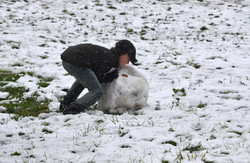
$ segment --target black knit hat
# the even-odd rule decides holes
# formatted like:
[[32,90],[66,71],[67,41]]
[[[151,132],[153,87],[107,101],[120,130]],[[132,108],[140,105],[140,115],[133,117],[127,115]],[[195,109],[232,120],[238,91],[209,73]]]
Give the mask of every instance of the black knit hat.
[[139,65],[139,64],[136,58],[136,49],[132,43],[130,41],[126,40],[121,40],[117,42],[115,48],[118,51],[119,55],[124,55],[122,54],[128,53],[130,60],[133,65]]

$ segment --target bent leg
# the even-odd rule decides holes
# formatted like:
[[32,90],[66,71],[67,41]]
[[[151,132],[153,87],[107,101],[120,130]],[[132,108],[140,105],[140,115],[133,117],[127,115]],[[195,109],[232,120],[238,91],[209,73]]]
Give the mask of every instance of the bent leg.
[[[83,85],[76,80],[72,85],[70,89],[68,90],[66,95],[64,96],[63,103],[67,104],[68,105],[72,102],[77,99],[81,92],[83,91],[84,87]],[[72,73],[77,73],[79,71],[79,67],[77,67],[67,62],[64,62],[63,60],[62,64],[64,68],[68,73],[72,75]]]
[[[87,88],[89,92],[87,93],[83,96],[70,104],[70,107],[73,108],[80,108],[81,111],[83,111],[88,108],[92,105],[96,103],[102,96],[103,95],[103,91],[101,86],[95,74],[91,69],[82,67],[75,66],[69,63],[65,62],[63,62],[63,65],[64,67],[69,73],[70,74],[75,77],[76,81],[72,86],[72,88],[73,89],[69,90],[69,94],[72,93],[76,95],[77,93],[79,97],[79,95],[84,88]],[[81,87],[79,85],[80,83]],[[74,96],[74,97],[78,98],[75,96]],[[74,85],[74,89],[73,87]]]
[[77,98],[83,90],[84,88],[79,82],[75,81],[71,87],[67,92],[67,93],[64,97],[62,102],[60,102],[60,104],[59,111],[62,112],[69,107],[70,104],[77,99]]
[[89,92],[85,94],[85,95],[73,102],[72,103],[70,106],[75,107],[80,107],[82,112],[83,111],[86,109],[87,109],[94,104],[102,97],[103,93],[102,87],[101,86],[96,76],[92,70],[88,68],[85,68],[82,72],[81,78],[80,76],[77,80],[77,81],[82,84],[85,88],[87,88]]
[[64,97],[64,101],[69,104],[77,99],[81,92],[83,91],[84,87],[83,85],[76,80],[71,87],[67,92],[67,93]]

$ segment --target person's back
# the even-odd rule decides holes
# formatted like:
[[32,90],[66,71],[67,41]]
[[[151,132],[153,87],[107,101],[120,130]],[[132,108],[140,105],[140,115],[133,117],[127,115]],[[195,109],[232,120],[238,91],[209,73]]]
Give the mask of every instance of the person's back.
[[100,75],[102,75],[107,72],[112,68],[118,68],[119,66],[118,62],[119,58],[118,52],[113,48],[111,49],[110,50],[104,47],[98,45],[88,44],[78,44],[80,45],[72,46],[67,49],[61,54],[61,58],[62,60],[80,67],[87,67],[93,70],[99,79],[100,79]]

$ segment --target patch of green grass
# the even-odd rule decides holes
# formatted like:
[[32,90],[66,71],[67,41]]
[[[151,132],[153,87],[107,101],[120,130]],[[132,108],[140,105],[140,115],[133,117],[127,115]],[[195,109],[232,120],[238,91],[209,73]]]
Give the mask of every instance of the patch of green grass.
[[127,33],[134,33],[134,30],[132,29],[127,29]]
[[41,87],[46,87],[50,84],[49,83],[41,81],[37,84]]
[[159,61],[155,62],[155,64],[160,64],[165,62],[163,61]]
[[43,125],[45,126],[49,126],[50,124],[50,122],[44,122]]
[[44,43],[42,44],[40,44],[39,47],[46,47],[48,45]]
[[22,132],[19,132],[18,135],[20,136],[24,136],[26,134]]
[[74,151],[71,151],[71,153],[76,154],[78,152]]
[[18,152],[13,152],[15,153],[11,154],[11,156],[20,156],[22,154]]
[[[0,106],[2,106],[6,108],[6,113],[15,114],[14,118],[12,118],[17,120],[19,117],[28,116],[37,116],[41,113],[48,113],[49,111],[48,106],[51,101],[52,100],[37,101],[38,95],[34,94],[32,97],[26,98],[23,97],[24,94],[29,91],[29,90],[23,87],[21,87],[5,86],[10,82],[16,82],[19,78],[25,74],[24,72],[18,73],[13,73],[8,71],[4,71],[0,70],[0,91],[3,92],[8,92],[9,96],[5,99],[1,99],[0,102],[1,100]],[[41,78],[40,79],[40,80],[46,83],[47,82],[52,80],[53,79]],[[26,73],[29,75],[33,75],[33,73]]]
[[11,67],[20,67],[24,65],[21,63],[15,63],[11,65],[13,66]]
[[197,152],[195,151],[200,151],[204,150],[203,145],[202,147],[201,143],[196,144],[198,145],[191,145],[191,144],[184,148],[183,151],[190,151],[190,153]]
[[14,135],[10,134],[7,134],[6,137],[12,137]]
[[148,32],[144,29],[143,28],[140,32],[140,35],[146,35],[147,33]]
[[0,70],[0,82],[4,82],[2,81],[9,82],[13,82],[19,79],[21,76],[20,74],[15,74],[9,71],[6,71]]
[[111,5],[107,7],[110,9],[114,9],[113,10],[117,9],[117,8]]
[[1,89],[0,87],[0,91],[4,92],[8,92],[10,95],[8,96],[12,99],[9,100],[14,99],[21,98],[24,93],[27,92],[25,88],[23,87],[2,87]]
[[52,78],[45,78],[41,76],[38,76],[38,77],[40,80],[38,84],[40,87],[47,87],[49,85],[49,81],[50,82],[54,79]]
[[207,106],[207,103],[201,103],[196,107],[201,108],[203,108]]
[[193,63],[195,62],[191,60],[190,62],[190,60],[186,62],[189,66],[193,66],[194,68],[198,69],[202,66],[201,65],[197,63]]
[[229,131],[230,133],[234,133],[240,136],[244,133],[239,131],[233,130],[233,131]]
[[175,131],[172,127],[167,130],[170,132],[174,132]]
[[105,121],[101,119],[99,120],[94,121],[98,124],[100,124],[104,122]]
[[52,134],[54,132],[46,128],[43,128],[42,131],[43,132],[47,134]]
[[208,30],[209,29],[205,26],[203,26],[199,29],[202,31]]
[[216,136],[212,134],[212,136],[211,134],[209,139],[212,140],[216,139]]
[[45,56],[40,56],[41,59],[45,59],[50,58],[48,56],[44,55]]
[[119,146],[122,148],[131,148],[131,146],[123,144],[124,145]]
[[[21,97],[19,99],[18,97],[16,101],[12,101],[8,103],[4,103],[0,104],[0,106],[7,108],[7,113],[11,113],[16,114],[16,117],[14,118],[18,118],[22,116],[37,116],[41,113],[47,113],[49,112],[48,105],[50,102],[49,100],[41,102],[36,101],[36,97],[32,97],[30,98],[24,99]],[[20,92],[18,92],[17,96],[22,96],[23,94]]]
[[179,89],[173,88],[173,92],[178,95],[181,96],[186,96],[186,92],[184,88]]
[[127,132],[120,131],[119,134],[120,137],[123,137],[129,133]]
[[237,91],[231,90],[222,90],[224,91],[219,91],[220,94],[224,94],[227,95],[225,94],[235,93],[239,93]]
[[177,143],[175,141],[169,140],[171,141],[165,141],[161,143],[164,144],[170,144],[174,146],[177,146]]

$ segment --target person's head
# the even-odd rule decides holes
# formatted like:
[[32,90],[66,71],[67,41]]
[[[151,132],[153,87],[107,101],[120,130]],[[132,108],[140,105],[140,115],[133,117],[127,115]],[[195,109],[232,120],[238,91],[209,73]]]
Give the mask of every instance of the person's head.
[[[136,57],[136,49],[132,43],[130,41],[126,40],[121,40],[117,42],[115,48],[117,50],[120,57],[120,61],[121,59],[121,57],[125,60],[126,56],[127,56],[129,60],[128,60],[126,64],[128,64],[130,60],[132,64],[135,65],[139,65],[137,60]],[[127,61],[125,61],[123,61],[125,62]]]
[[126,53],[124,54],[119,56],[119,66],[122,67],[127,64],[129,63],[130,59],[128,55],[128,53]]

